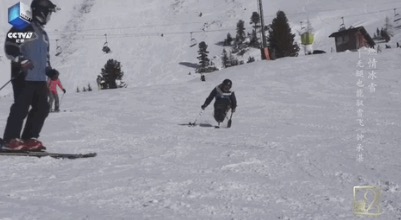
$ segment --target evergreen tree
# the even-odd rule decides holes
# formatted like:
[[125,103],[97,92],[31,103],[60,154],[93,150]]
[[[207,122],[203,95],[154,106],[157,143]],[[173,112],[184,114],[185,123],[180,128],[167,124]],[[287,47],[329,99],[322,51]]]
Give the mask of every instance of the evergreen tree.
[[231,46],[233,39],[230,33],[229,34],[228,32],[227,37],[224,42],[224,46]]
[[77,87],[76,92],[79,93],[80,91],[79,87]]
[[259,25],[261,18],[260,20],[260,16],[257,12],[253,12],[251,18],[251,20],[250,24],[253,24],[254,30],[257,31],[257,27],[258,28],[261,26]]
[[257,32],[254,30],[252,30],[252,33],[250,37],[250,41],[249,45],[256,48],[260,48],[260,43],[257,36]]
[[118,61],[113,59],[109,59],[105,65],[104,68],[101,69],[101,74],[105,82],[106,88],[117,88],[116,80],[121,80],[124,74],[121,69],[121,65]]
[[84,86],[82,91],[85,92],[87,91],[85,87]]
[[208,54],[209,52],[207,50],[208,45],[203,41],[199,43],[199,48],[198,52],[199,56],[197,57],[199,61],[200,67],[199,65],[198,72],[200,73],[205,72],[206,68],[209,66],[210,62],[209,57],[208,59]]
[[391,38],[386,29],[382,28],[380,34],[381,38],[385,40],[387,42],[389,42]]
[[387,16],[385,19],[385,24],[384,29],[386,32],[390,37],[393,36],[394,32],[393,34],[394,30],[393,32],[393,26],[391,21]]
[[230,61],[226,50],[224,49],[223,48],[222,59],[222,66],[225,68],[230,67]]
[[283,11],[277,11],[277,17],[273,19],[273,20],[269,34],[268,41],[272,50],[275,55],[275,58],[278,58],[292,56],[297,56],[300,49],[298,45],[294,41],[295,34],[291,34],[291,29],[288,23],[287,17]]
[[92,91],[92,89],[89,83],[88,84],[88,88],[87,89],[88,91]]
[[242,44],[245,40],[246,36],[244,24],[244,21],[240,20],[239,20],[237,24],[237,30],[236,28],[237,32],[236,37],[235,41],[236,39],[236,44],[238,45],[242,45]]
[[259,25],[261,18],[260,20],[260,16],[257,12],[253,12],[251,17],[251,21],[250,24],[253,24],[253,28],[254,28],[251,34],[250,41],[250,46],[252,46],[258,48],[260,47],[260,44],[257,35],[258,28],[262,27]]

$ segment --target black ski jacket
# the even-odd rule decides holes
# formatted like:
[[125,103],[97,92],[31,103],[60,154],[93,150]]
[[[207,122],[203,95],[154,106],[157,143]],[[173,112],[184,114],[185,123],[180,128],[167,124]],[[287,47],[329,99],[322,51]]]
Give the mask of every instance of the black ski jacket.
[[221,101],[228,101],[231,108],[234,109],[237,107],[237,102],[234,91],[224,92],[223,92],[221,88],[223,86],[220,84],[213,89],[210,94],[206,99],[203,106],[206,107],[210,104],[213,99],[215,98],[215,104]]

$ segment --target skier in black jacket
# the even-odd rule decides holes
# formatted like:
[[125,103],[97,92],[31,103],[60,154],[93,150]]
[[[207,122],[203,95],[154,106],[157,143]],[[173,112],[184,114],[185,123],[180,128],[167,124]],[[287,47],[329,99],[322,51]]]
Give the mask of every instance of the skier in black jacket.
[[230,90],[232,86],[232,81],[229,79],[225,79],[222,83],[214,88],[206,99],[204,103],[201,107],[204,110],[211,102],[215,97],[214,108],[214,117],[215,119],[219,124],[224,121],[225,118],[228,111],[231,109],[232,112],[235,112],[237,106],[237,102],[234,91],[230,91]]
[[[5,148],[9,150],[22,150],[35,151],[44,150],[45,148],[38,138],[46,118],[49,112],[47,80],[47,76],[54,72],[50,64],[49,57],[49,39],[44,27],[49,20],[52,13],[56,11],[56,6],[49,0],[33,0],[31,4],[32,16],[32,22],[22,31],[13,27],[7,35],[17,32],[24,32],[33,34],[30,38],[19,41],[13,38],[7,37],[5,43],[5,52],[7,56],[11,61],[11,72],[14,97],[14,102],[11,107],[4,133]],[[25,117],[26,119],[25,126],[23,126]]]

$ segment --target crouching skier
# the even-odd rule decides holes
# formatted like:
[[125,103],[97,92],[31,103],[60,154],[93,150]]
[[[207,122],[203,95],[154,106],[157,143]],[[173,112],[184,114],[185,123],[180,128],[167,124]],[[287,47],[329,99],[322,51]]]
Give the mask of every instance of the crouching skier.
[[211,102],[215,97],[214,108],[214,117],[217,122],[219,127],[222,121],[223,122],[226,116],[227,112],[231,109],[232,112],[235,112],[237,105],[236,97],[234,92],[230,90],[232,86],[232,81],[229,79],[225,79],[222,83],[214,88],[206,99],[204,103],[201,107],[204,110]]

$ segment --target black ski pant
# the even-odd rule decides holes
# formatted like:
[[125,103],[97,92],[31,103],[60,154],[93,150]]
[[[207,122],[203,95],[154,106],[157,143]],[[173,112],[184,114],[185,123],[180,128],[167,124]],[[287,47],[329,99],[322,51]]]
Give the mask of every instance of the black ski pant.
[[25,74],[21,73],[22,74],[19,74],[14,77],[12,75],[12,80],[11,80],[13,91],[14,98],[14,102],[16,102],[17,98],[21,92],[22,92],[25,85]]
[[[48,96],[48,90],[46,82],[35,82],[27,81],[21,89],[17,91],[18,96],[17,94],[14,104],[11,106],[9,115],[3,137],[4,141],[8,141],[15,138],[29,139],[32,138],[38,138],[42,128],[45,120],[49,113],[49,106],[47,98]],[[21,137],[21,132],[23,125],[24,119],[27,117],[22,135]]]
[[214,117],[216,121],[220,123],[224,121],[225,118],[228,111],[231,107],[230,103],[227,101],[223,101],[219,102],[215,102],[214,107]]
[[216,121],[220,123],[223,122],[226,116],[227,112],[227,110],[223,109],[215,109],[214,113],[214,117]]

